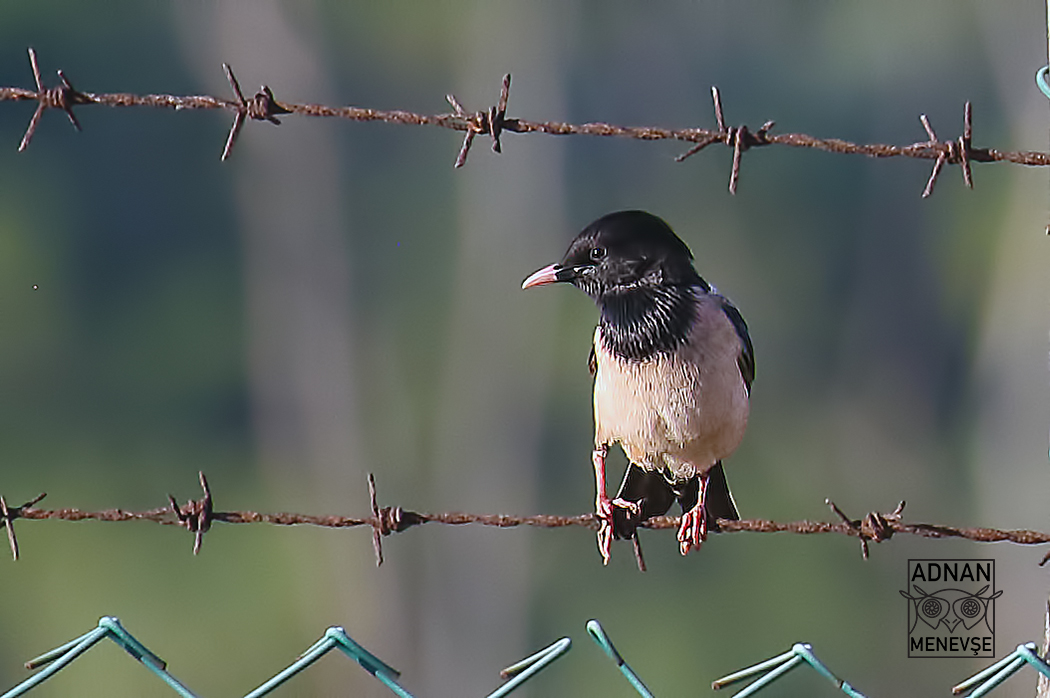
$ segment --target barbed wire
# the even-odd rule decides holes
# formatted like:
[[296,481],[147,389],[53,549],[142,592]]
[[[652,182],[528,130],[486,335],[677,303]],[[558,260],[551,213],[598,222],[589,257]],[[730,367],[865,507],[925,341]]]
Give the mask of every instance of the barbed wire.
[[[972,106],[965,103],[963,136],[941,142],[925,114],[919,116],[929,140],[908,145],[858,144],[839,139],[823,139],[800,133],[772,134],[773,120],[752,132],[747,125],[727,126],[718,87],[711,87],[717,129],[619,126],[606,123],[575,124],[553,121],[531,121],[507,116],[511,75],[504,76],[496,106],[469,113],[452,94],[445,96],[454,113],[429,115],[405,111],[278,102],[266,84],[251,99],[246,98],[230,65],[222,64],[235,98],[231,100],[206,95],[182,96],[164,94],[96,93],[78,91],[62,70],[57,71],[60,85],[45,88],[35,50],[28,49],[36,90],[0,86],[0,101],[34,101],[38,104],[19,146],[20,153],[28,147],[46,109],[61,109],[78,132],[83,129],[74,111],[74,106],[143,107],[184,110],[219,109],[235,112],[221,158],[228,159],[247,119],[264,120],[280,126],[279,116],[294,115],[444,128],[465,133],[454,167],[463,167],[476,136],[490,136],[492,151],[500,153],[502,132],[618,137],[649,141],[670,140],[692,143],[692,147],[674,159],[680,163],[716,142],[734,149],[729,191],[736,193],[743,153],[754,147],[778,145],[881,158],[908,157],[935,161],[922,195],[928,198],[945,164],[961,166],[965,185],[973,187],[971,162],[1003,162],[1033,166],[1050,166],[1049,153],[1030,151],[1007,152],[973,146]],[[376,505],[374,477],[368,476],[372,515],[364,518],[242,511],[215,512],[205,474],[199,473],[204,496],[181,507],[169,495],[169,506],[137,512],[116,509],[88,512],[73,508],[50,510],[36,508],[44,493],[18,507],[10,507],[0,495],[0,519],[4,523],[13,557],[20,557],[13,521],[42,519],[120,521],[143,520],[184,527],[195,534],[193,553],[198,554],[205,534],[214,522],[237,524],[309,525],[334,528],[371,526],[377,564],[382,564],[382,537],[425,523],[459,525],[471,523],[499,527],[531,526],[547,528],[582,526],[596,531],[600,523],[593,513],[575,516],[447,513],[423,513]],[[854,521],[828,500],[840,523],[801,521],[783,523],[760,519],[717,522],[720,532],[740,532],[813,534],[836,533],[860,538],[863,557],[868,558],[868,543],[887,540],[896,532],[931,538],[961,538],[981,542],[1009,542],[1026,545],[1050,543],[1050,534],[1028,530],[1003,530],[902,522],[903,502],[890,514],[873,513]],[[679,517],[659,516],[638,523],[639,527],[651,529],[678,528]],[[645,569],[637,536],[633,537],[638,566]]]
[[[194,533],[193,554],[199,554],[204,535],[215,523],[240,524],[305,525],[329,528],[371,527],[377,567],[383,564],[382,539],[390,534],[403,532],[415,526],[431,523],[447,525],[477,524],[502,528],[522,527],[555,528],[578,526],[597,531],[600,522],[594,513],[571,516],[541,514],[537,515],[477,514],[460,512],[426,513],[412,511],[399,507],[379,507],[374,475],[367,475],[371,515],[364,517],[286,513],[262,513],[251,511],[216,511],[210,486],[204,473],[198,472],[203,497],[180,506],[172,495],[168,495],[168,505],[143,511],[116,509],[85,511],[76,508],[42,509],[35,507],[47,495],[43,492],[21,506],[11,507],[0,494],[0,517],[6,529],[13,559],[18,561],[20,552],[14,528],[15,520],[105,521],[110,522],[149,521],[163,525],[177,525]],[[778,522],[764,519],[727,520],[718,518],[714,531],[723,533],[750,532],[754,533],[837,534],[859,538],[864,559],[869,557],[869,542],[883,542],[900,533],[935,539],[959,538],[982,543],[1007,542],[1023,545],[1050,544],[1050,533],[1023,529],[964,528],[938,524],[909,523],[902,520],[903,501],[890,513],[871,512],[861,519],[852,519],[830,500],[824,500],[838,518],[838,523],[811,521]],[[679,528],[680,516],[657,516],[637,523],[637,527],[656,530]],[[634,552],[639,569],[646,570],[639,539],[633,535]],[[1049,552],[1039,564],[1044,565],[1050,558]]]
[[245,97],[229,64],[222,64],[235,98],[230,100],[207,95],[181,96],[165,94],[94,93],[78,91],[62,70],[57,71],[61,84],[45,88],[34,49],[28,51],[36,88],[0,87],[0,101],[34,101],[38,103],[18,150],[25,151],[35,134],[44,110],[61,109],[79,132],[82,128],[73,108],[84,105],[163,108],[177,110],[219,109],[235,112],[221,158],[228,159],[247,118],[281,125],[280,115],[293,115],[419,126],[434,126],[466,133],[453,166],[463,166],[476,136],[490,136],[492,150],[500,154],[502,133],[537,133],[559,136],[576,135],[628,138],[649,141],[672,140],[694,144],[674,159],[680,163],[714,143],[722,143],[734,151],[728,190],[735,194],[738,185],[742,154],[751,148],[775,145],[814,149],[832,153],[863,155],[876,158],[908,157],[935,161],[921,196],[929,197],[945,164],[960,165],[966,187],[973,188],[971,162],[1004,162],[1032,166],[1050,166],[1050,153],[1034,151],[1010,152],[972,146],[972,106],[965,103],[963,134],[954,140],[941,141],[924,113],[919,117],[929,140],[902,146],[879,144],[858,144],[835,138],[819,138],[800,133],[772,134],[775,121],[767,121],[755,132],[746,125],[727,126],[719,90],[711,87],[717,129],[693,128],[676,129],[647,126],[621,126],[598,122],[576,124],[554,121],[532,121],[507,116],[511,75],[504,76],[497,104],[485,110],[468,112],[452,94],[445,96],[454,113],[429,115],[407,111],[278,102],[266,84],[251,99]]

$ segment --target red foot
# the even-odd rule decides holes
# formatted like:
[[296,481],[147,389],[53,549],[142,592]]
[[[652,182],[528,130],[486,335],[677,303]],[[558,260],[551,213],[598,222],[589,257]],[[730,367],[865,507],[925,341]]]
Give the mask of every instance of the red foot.
[[698,550],[706,539],[707,535],[706,513],[702,504],[698,504],[688,512],[683,513],[677,537],[682,555],[686,555],[692,550]]
[[692,550],[698,550],[707,537],[707,526],[705,506],[705,499],[708,480],[706,473],[699,478],[699,491],[696,505],[687,512],[683,512],[677,537],[682,555],[686,555]]
[[597,534],[599,551],[603,559],[603,564],[608,565],[610,558],[610,551],[613,532],[613,508],[619,508],[627,510],[636,516],[640,513],[640,507],[637,503],[618,498],[611,501],[604,492],[599,492],[596,502],[596,516],[600,521],[600,527]]

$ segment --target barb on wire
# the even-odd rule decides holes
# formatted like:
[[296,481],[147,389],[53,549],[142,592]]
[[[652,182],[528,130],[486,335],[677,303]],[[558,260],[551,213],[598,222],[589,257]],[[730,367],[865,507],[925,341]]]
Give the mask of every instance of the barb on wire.
[[255,120],[265,120],[275,125],[282,125],[277,115],[289,114],[291,111],[277,103],[270,88],[264,84],[249,102],[243,95],[238,81],[229,65],[224,62],[222,66],[237,100],[237,107],[235,117],[224,148],[221,160],[226,161],[230,155],[246,119],[250,117]]
[[12,555],[14,561],[18,561],[19,557],[19,549],[14,527],[14,520],[21,516],[23,510],[31,507],[41,501],[46,495],[46,493],[41,493],[21,506],[19,507],[9,507],[4,497],[0,494],[0,518],[3,521]]
[[[203,496],[180,507],[170,494],[167,506],[137,512],[115,509],[89,512],[74,508],[40,509],[33,506],[43,498],[43,493],[20,507],[10,507],[2,496],[0,513],[10,540],[14,542],[13,523],[16,519],[81,521],[90,520],[115,522],[132,521],[151,521],[159,524],[182,526],[194,534],[194,555],[199,552],[204,534],[216,523],[238,524],[307,525],[332,528],[370,527],[378,566],[383,562],[382,538],[427,523],[450,525],[478,524],[503,528],[526,526],[549,528],[576,526],[597,530],[600,523],[593,513],[571,516],[542,514],[526,516],[503,514],[475,514],[458,512],[428,513],[415,512],[398,507],[382,507],[378,505],[374,475],[369,475],[369,493],[370,515],[363,518],[287,513],[262,513],[251,511],[215,511],[212,493],[204,474],[198,473]],[[840,534],[860,539],[863,556],[868,556],[868,542],[881,542],[901,533],[929,538],[962,538],[977,542],[1007,542],[1023,545],[1040,545],[1050,543],[1050,533],[1024,529],[1004,530],[985,528],[961,528],[937,524],[909,523],[902,520],[903,501],[890,513],[871,512],[862,519],[851,518],[829,500],[825,500],[840,521],[836,523],[813,521],[778,522],[762,519],[729,520],[718,519],[718,532],[786,533],[807,535],[820,534]],[[681,518],[674,516],[657,516],[638,523],[639,528],[677,530]],[[12,552],[17,554],[17,546],[12,542]]]
[[476,135],[490,135],[492,139],[492,151],[496,153],[503,153],[500,138],[506,123],[506,112],[511,80],[511,76],[508,72],[503,79],[498,103],[487,111],[478,111],[472,115],[467,113],[453,94],[446,95],[446,99],[455,112],[455,116],[459,117],[467,126],[463,143],[454,164],[454,168],[461,168],[466,162],[469,151]]
[[964,133],[955,141],[941,142],[938,138],[926,115],[920,114],[920,120],[929,138],[929,146],[937,149],[938,154],[930,176],[922,194],[922,198],[927,198],[931,195],[937,179],[945,163],[960,164],[966,186],[971,189],[973,188],[972,174],[970,165],[972,133],[972,107],[970,102],[966,102],[964,108]]
[[720,141],[733,149],[733,158],[729,186],[730,193],[735,195],[739,178],[740,167],[742,154],[751,147],[768,145],[773,142],[768,137],[768,133],[776,123],[771,120],[764,123],[757,132],[752,133],[745,124],[738,127],[726,127],[720,93],[717,87],[711,88],[718,131],[710,136],[705,138],[687,151],[675,158],[675,162],[681,162],[701,151],[710,144]]
[[38,101],[38,105],[32,117],[18,149],[20,153],[27,148],[35,133],[44,111],[49,108],[58,108],[63,110],[74,127],[78,132],[83,130],[73,110],[73,105],[90,103],[90,99],[75,89],[62,70],[56,71],[62,84],[53,88],[44,88],[35,50],[29,47],[28,52],[36,87],[35,93],[30,93],[30,98]]
[[168,495],[169,503],[179,525],[183,526],[195,534],[193,550],[194,555],[198,554],[202,543],[204,534],[210,529],[213,518],[213,502],[211,492],[207,480],[203,471],[199,471],[199,481],[203,491],[203,497],[199,500],[189,500],[184,508],[180,508],[174,496]]
[[866,561],[869,557],[869,550],[868,541],[881,542],[890,538],[894,531],[890,523],[899,523],[906,503],[902,500],[893,512],[886,514],[875,512],[868,513],[863,520],[851,520],[831,499],[826,499],[825,502],[850,530],[855,531],[860,539],[862,556]]
[[966,103],[963,135],[954,140],[940,142],[925,116],[920,117],[929,139],[904,146],[880,144],[858,144],[839,139],[823,139],[800,133],[772,134],[773,121],[767,121],[754,132],[746,125],[727,127],[719,91],[712,87],[717,129],[619,126],[601,122],[575,124],[553,121],[532,121],[506,116],[511,76],[505,75],[497,104],[484,111],[467,112],[452,94],[446,97],[454,113],[429,115],[399,110],[382,110],[348,106],[340,107],[312,104],[278,103],[267,86],[249,100],[244,97],[230,67],[223,65],[235,97],[234,101],[205,95],[181,96],[162,94],[92,93],[78,92],[60,70],[61,85],[50,89],[43,87],[35,51],[29,50],[36,90],[0,86],[0,101],[34,101],[38,104],[19,149],[24,150],[34,134],[43,112],[50,107],[64,110],[76,129],[80,127],[72,107],[81,104],[114,107],[145,107],[181,110],[216,109],[234,111],[234,120],[227,137],[222,159],[227,159],[247,118],[281,123],[277,116],[283,114],[418,126],[434,126],[465,133],[454,167],[463,166],[476,135],[490,135],[494,152],[502,152],[501,137],[504,132],[613,137],[651,141],[670,140],[694,144],[675,159],[682,162],[717,141],[734,150],[729,190],[737,192],[742,154],[752,147],[775,145],[814,149],[830,153],[863,155],[876,158],[903,157],[934,160],[933,171],[922,193],[927,198],[945,164],[960,164],[967,187],[972,187],[971,162],[1004,162],[1032,166],[1050,166],[1050,153],[1031,151],[1008,152],[972,146],[972,107]]

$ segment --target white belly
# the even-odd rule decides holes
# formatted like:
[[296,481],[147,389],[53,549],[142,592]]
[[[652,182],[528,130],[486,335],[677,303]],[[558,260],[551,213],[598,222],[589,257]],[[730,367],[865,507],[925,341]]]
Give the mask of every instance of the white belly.
[[675,353],[644,361],[623,360],[609,353],[602,345],[600,326],[595,333],[596,372],[594,390],[596,445],[619,442],[632,462],[647,470],[668,468],[681,479],[705,472],[718,461],[729,456],[742,440],[748,417],[748,394],[737,363],[741,347],[739,337],[720,308],[702,307],[692,331],[692,338]]

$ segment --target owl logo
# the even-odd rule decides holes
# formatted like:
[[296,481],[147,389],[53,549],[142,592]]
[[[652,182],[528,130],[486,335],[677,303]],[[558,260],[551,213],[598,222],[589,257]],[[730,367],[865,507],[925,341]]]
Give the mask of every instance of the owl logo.
[[960,624],[968,631],[983,622],[990,633],[994,632],[994,604],[990,603],[1003,594],[1002,589],[985,597],[991,585],[986,585],[975,593],[960,589],[950,588],[928,593],[917,584],[913,584],[916,595],[912,596],[903,590],[898,591],[902,596],[912,602],[909,606],[909,634],[913,633],[920,620],[934,630],[943,625],[952,634]]

